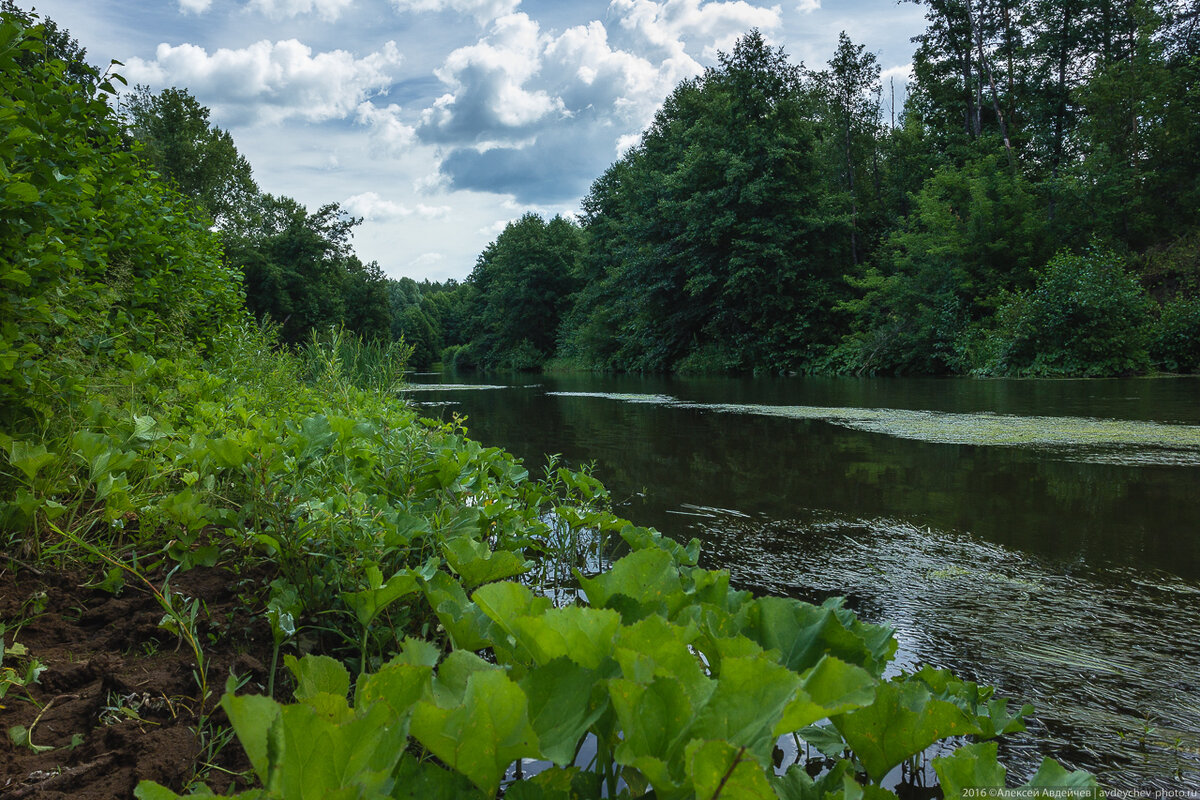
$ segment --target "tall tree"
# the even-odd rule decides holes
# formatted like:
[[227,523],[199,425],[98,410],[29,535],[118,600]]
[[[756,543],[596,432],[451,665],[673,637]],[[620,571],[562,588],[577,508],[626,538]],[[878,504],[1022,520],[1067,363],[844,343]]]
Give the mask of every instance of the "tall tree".
[[361,221],[346,214],[338,204],[327,204],[313,214],[293,198],[265,194],[256,196],[244,215],[238,217],[236,226],[225,232],[226,258],[244,272],[248,308],[259,317],[270,317],[281,325],[281,337],[287,342],[300,342],[314,328],[343,324],[347,322],[347,289],[353,273],[364,269],[351,250],[352,229]]
[[839,156],[842,185],[849,203],[850,215],[849,233],[851,257],[854,267],[860,263],[867,247],[861,240],[860,208],[863,204],[859,197],[863,183],[856,175],[868,172],[868,161],[873,161],[877,170],[877,146],[880,123],[880,69],[877,58],[862,45],[855,45],[844,31],[839,36],[839,43],[827,71],[816,74],[817,83],[830,110]]
[[1,0],[0,11],[7,14],[27,27],[30,35],[35,36],[41,41],[38,47],[19,51],[16,56],[17,63],[28,70],[35,62],[40,65],[61,64],[63,78],[67,83],[80,85],[93,90],[99,82],[97,72],[86,62],[86,51],[70,33],[48,17],[38,17],[36,13],[19,8],[13,0]]
[[[604,301],[574,318],[568,346],[583,362],[608,361],[617,368],[661,371],[675,368],[796,369],[812,363],[832,340],[832,308],[844,288],[840,278],[850,263],[847,217],[821,205],[821,172],[815,150],[815,91],[782,50],[769,47],[759,32],[752,30],[699,79],[683,82],[669,97],[638,145],[595,183],[584,205],[590,240],[588,276],[602,273],[599,288],[588,287],[584,299]],[[606,319],[617,327],[608,340],[602,335]]]
[[147,86],[139,86],[122,98],[130,132],[143,146],[142,155],[155,169],[174,182],[181,193],[195,201],[220,227],[227,227],[232,217],[243,211],[257,191],[248,162],[237,150],[229,132],[210,124],[210,110],[203,106],[186,89],[168,88],[154,95]]

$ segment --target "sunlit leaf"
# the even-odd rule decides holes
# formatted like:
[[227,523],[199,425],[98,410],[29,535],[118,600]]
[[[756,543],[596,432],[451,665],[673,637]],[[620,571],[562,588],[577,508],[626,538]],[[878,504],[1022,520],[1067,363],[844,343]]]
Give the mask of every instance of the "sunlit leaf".
[[928,689],[921,684],[887,682],[878,686],[876,700],[872,705],[833,718],[832,722],[848,743],[873,780],[879,781],[894,767],[906,759],[921,752],[934,742],[947,737],[978,733],[978,726],[959,707],[947,702],[933,699]]
[[982,742],[958,747],[951,755],[934,758],[932,764],[937,775],[946,800],[955,800],[962,797],[962,789],[969,788],[1004,787],[1007,770],[997,762],[997,742]]
[[411,725],[412,735],[447,765],[465,775],[490,797],[495,793],[507,766],[518,757],[539,757],[538,738],[529,721],[527,699],[523,691],[500,671],[478,671],[469,676],[462,703],[454,707],[445,708],[423,700],[416,705]]
[[742,749],[724,741],[707,741],[693,740],[688,746],[686,755],[688,775],[692,782],[697,800],[711,800],[718,797],[722,800],[775,800],[776,795],[769,782],[763,768]]

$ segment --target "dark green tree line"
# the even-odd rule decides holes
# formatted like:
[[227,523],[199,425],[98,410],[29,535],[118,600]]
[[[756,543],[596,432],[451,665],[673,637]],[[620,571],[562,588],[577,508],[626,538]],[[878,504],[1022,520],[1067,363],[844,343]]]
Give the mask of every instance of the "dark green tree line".
[[[591,369],[647,371],[781,371],[936,374],[981,372],[1126,373],[1151,368],[1188,369],[1200,326],[1193,302],[1200,288],[1200,163],[1198,14],[1186,4],[1132,0],[918,0],[927,10],[928,29],[918,38],[907,102],[898,120],[883,120],[879,66],[875,55],[843,34],[825,69],[805,70],[751,31],[701,76],[678,85],[637,144],[597,179],[582,205],[583,248],[576,271],[578,288],[559,316],[558,362]],[[1137,297],[1120,291],[1123,324],[1093,331],[1101,346],[1055,351],[1056,333],[1032,331],[1049,317],[1016,313],[1040,292],[1069,299],[1112,290],[1118,263],[1135,280]],[[489,353],[528,317],[514,285],[488,276],[496,240],[470,282],[471,300],[441,316],[470,330],[459,338]],[[1063,283],[1061,274],[1074,268],[1084,284]],[[1039,360],[1027,353],[1030,346],[1048,348]],[[1150,341],[1151,363],[1138,357]]]

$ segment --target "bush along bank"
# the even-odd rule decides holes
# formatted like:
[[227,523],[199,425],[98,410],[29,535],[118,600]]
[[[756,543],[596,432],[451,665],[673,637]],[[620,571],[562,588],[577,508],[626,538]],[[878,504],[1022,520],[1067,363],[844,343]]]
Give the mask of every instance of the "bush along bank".
[[[236,272],[225,265],[207,221],[129,152],[105,95],[113,85],[94,74],[94,89],[69,81],[64,63],[47,57],[39,31],[6,14],[0,17],[0,113],[11,131],[0,143],[0,276],[6,301],[0,327],[0,514],[5,570],[83,570],[104,593],[145,592],[161,607],[160,630],[179,641],[195,683],[190,713],[212,749],[236,735],[252,768],[243,797],[695,797],[872,798],[896,796],[880,786],[937,742],[948,745],[931,764],[947,797],[961,796],[963,788],[1005,784],[994,738],[1019,730],[1030,707],[1011,709],[990,690],[933,669],[883,678],[897,644],[888,627],[866,624],[835,600],[820,606],[731,589],[728,573],[698,568],[699,552],[615,517],[603,486],[589,474],[551,465],[535,478],[510,455],[468,439],[460,421],[425,421],[390,392],[410,351],[402,346],[368,344],[334,331],[292,351],[280,348],[273,332],[247,321]],[[217,565],[227,571],[270,636],[257,646],[270,657],[260,685],[235,676],[218,702],[210,653],[225,634],[203,602],[174,590],[190,571]],[[5,628],[0,691],[10,704],[34,702],[33,689],[60,668],[39,663]],[[813,776],[798,764],[778,775],[771,754],[778,737],[789,734],[827,756]],[[1094,779],[1046,760],[1027,785],[1094,791]],[[146,781],[135,792],[144,800],[204,793],[201,763],[170,788]],[[67,756],[70,746],[35,745],[35,730],[52,699],[24,726],[11,727],[4,747]],[[527,758],[552,765],[528,779],[508,771]],[[627,555],[597,570],[618,544]]]

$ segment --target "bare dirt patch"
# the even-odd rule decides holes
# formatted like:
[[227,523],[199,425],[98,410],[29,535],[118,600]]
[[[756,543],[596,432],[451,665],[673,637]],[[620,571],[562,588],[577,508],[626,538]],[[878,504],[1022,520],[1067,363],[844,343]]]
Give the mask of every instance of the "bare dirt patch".
[[[3,664],[24,676],[32,658],[45,667],[37,682],[27,687],[10,686],[0,703],[0,796],[10,800],[28,797],[91,800],[131,797],[138,782],[149,778],[181,792],[201,769],[208,784],[219,793],[247,787],[249,764],[235,739],[204,764],[210,738],[228,726],[216,704],[228,675],[249,676],[248,688],[265,683],[264,663],[269,663],[271,635],[260,615],[252,614],[250,589],[267,579],[266,575],[237,576],[222,568],[197,568],[173,577],[171,590],[201,600],[206,610],[198,629],[208,668],[210,722],[203,728],[194,654],[175,635],[159,626],[165,612],[151,592],[131,584],[116,595],[86,585],[91,577],[80,573],[23,569],[15,573],[0,567],[0,618],[7,650]],[[8,731],[23,726],[32,745],[16,745]]]

